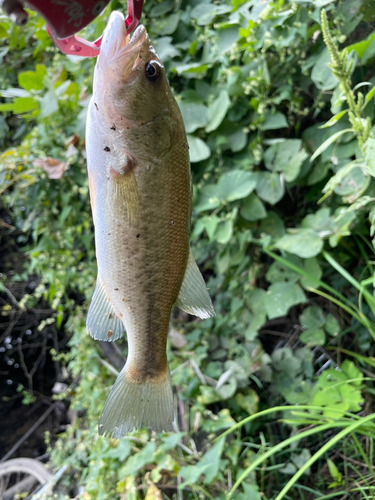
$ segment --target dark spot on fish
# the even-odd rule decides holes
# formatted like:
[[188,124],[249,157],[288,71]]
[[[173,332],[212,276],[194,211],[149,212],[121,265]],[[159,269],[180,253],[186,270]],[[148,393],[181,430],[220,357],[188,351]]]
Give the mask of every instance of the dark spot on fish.
[[120,290],[118,288],[114,288],[115,292],[116,291]]
[[109,331],[108,329],[107,336],[108,339],[112,337],[113,333],[110,329]]
[[110,320],[113,319],[114,315],[112,312],[109,314],[109,318]]
[[137,234],[136,236],[137,240],[140,236],[140,234]]
[[109,152],[111,151],[109,147],[107,145],[105,148],[104,146],[104,151]]
[[108,235],[111,235],[111,233],[108,233]]
[[127,130],[129,130],[129,127],[127,127]]
[[114,123],[112,127],[109,128],[114,131],[116,130],[116,126]]
[[98,107],[97,103],[94,103],[94,104],[96,108],[97,111],[98,109]]

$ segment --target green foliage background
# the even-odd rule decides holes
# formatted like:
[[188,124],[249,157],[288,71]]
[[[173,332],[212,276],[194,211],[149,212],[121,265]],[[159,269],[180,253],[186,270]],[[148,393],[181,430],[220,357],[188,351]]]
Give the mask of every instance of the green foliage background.
[[[50,436],[52,464],[71,466],[76,474],[64,477],[63,485],[83,484],[83,499],[192,498],[226,498],[237,479],[236,500],[282,499],[281,491],[291,478],[294,486],[284,498],[328,498],[326,488],[334,488],[333,497],[352,491],[350,498],[374,498],[373,444],[374,426],[371,421],[339,439],[314,459],[322,439],[331,437],[372,412],[375,323],[373,243],[375,228],[375,201],[374,64],[375,54],[374,9],[371,2],[348,0],[249,1],[145,0],[143,21],[166,70],[184,119],[189,142],[194,186],[192,250],[207,280],[217,317],[201,322],[174,312],[168,353],[176,394],[176,411],[180,434],[155,436],[143,430],[119,441],[97,438],[97,421],[114,377],[98,346],[85,332],[85,316],[97,276],[84,147],[85,118],[92,87],[94,60],[65,57],[51,44],[43,21],[33,13],[27,28],[21,29],[0,15],[0,81],[1,205],[11,221],[1,229],[3,238],[15,237],[26,258],[23,272],[1,275],[3,290],[31,275],[38,275],[38,287],[19,302],[21,309],[48,300],[54,312],[48,320],[71,335],[69,352],[58,357],[66,364],[74,382],[65,395],[80,415],[62,436]],[[115,1],[84,33],[92,39],[101,34],[111,9],[127,10],[123,2]],[[236,423],[267,408],[301,404],[305,412],[264,414],[234,428]],[[57,180],[39,161],[50,157],[64,174]],[[330,35],[322,39],[321,8],[326,8]],[[296,429],[312,425],[316,432],[300,440]],[[212,439],[226,429],[231,429],[227,442]],[[250,465],[270,451],[261,467]],[[277,443],[288,443],[284,451],[277,454]],[[305,465],[303,477],[292,476]],[[3,314],[15,307],[10,301]]]

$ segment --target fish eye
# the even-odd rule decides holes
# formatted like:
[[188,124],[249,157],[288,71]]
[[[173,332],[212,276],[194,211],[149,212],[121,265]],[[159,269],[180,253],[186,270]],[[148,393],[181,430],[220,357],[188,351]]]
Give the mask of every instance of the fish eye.
[[158,62],[154,60],[151,60],[145,64],[145,73],[148,80],[153,83],[158,82],[162,74],[162,70],[161,66]]

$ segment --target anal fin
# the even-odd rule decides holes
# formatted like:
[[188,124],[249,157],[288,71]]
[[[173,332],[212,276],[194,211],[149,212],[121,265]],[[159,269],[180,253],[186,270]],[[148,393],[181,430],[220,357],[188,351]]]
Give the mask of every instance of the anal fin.
[[96,286],[89,309],[86,324],[87,330],[95,340],[106,341],[114,341],[121,337],[124,333],[125,329],[121,320],[117,315],[110,302],[104,286],[99,277],[98,277]]
[[215,312],[203,278],[190,249],[187,266],[183,282],[175,305],[184,311],[203,319],[215,316]]

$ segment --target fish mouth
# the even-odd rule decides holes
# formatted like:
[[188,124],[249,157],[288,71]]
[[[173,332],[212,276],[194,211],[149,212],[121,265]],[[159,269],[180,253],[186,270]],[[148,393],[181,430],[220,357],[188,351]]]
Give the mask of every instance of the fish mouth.
[[124,16],[121,12],[115,11],[111,13],[106,29],[105,27],[98,63],[98,67],[109,65],[111,69],[115,72],[118,77],[124,78],[129,74],[134,63],[137,58],[140,49],[147,37],[146,29],[143,25],[139,25],[130,38],[126,32],[126,28]]

